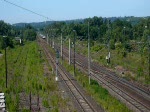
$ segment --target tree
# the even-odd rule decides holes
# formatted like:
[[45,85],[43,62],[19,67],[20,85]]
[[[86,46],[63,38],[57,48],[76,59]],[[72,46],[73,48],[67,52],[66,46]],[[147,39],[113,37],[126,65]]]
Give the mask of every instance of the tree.
[[23,38],[30,41],[34,41],[36,38],[36,32],[32,29],[26,29],[23,34]]
[[9,35],[10,35],[11,26],[10,25],[5,23],[4,21],[0,21],[0,35],[6,35],[4,36]]
[[14,46],[13,42],[13,38],[9,36],[10,37],[6,37],[0,36],[0,49],[4,49],[4,48],[9,46],[9,47],[13,48]]

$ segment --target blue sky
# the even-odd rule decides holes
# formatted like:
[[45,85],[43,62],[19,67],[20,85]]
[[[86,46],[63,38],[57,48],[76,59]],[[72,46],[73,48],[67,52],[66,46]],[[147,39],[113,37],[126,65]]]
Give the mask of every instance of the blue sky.
[[[63,20],[78,19],[96,16],[107,17],[112,17],[117,16],[115,17],[124,16],[143,16],[150,16],[150,0],[7,0],[28,9],[48,17],[53,20]],[[2,0],[0,0],[0,20],[4,20],[5,22],[13,24],[13,23],[26,22],[36,22],[45,21],[46,19],[42,17],[38,16],[26,11],[14,6],[7,3]]]

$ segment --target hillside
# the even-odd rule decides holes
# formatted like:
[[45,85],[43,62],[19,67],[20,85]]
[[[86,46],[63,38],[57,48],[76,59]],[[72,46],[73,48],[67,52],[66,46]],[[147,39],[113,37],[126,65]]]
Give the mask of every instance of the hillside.
[[83,22],[83,19],[75,19],[77,20],[72,20],[58,21],[50,21],[40,22],[26,23],[17,23],[12,25],[18,28],[23,28],[27,25],[30,25],[37,29],[39,29],[49,25],[56,22],[64,22],[69,24],[70,23],[75,22],[73,23],[78,23]]

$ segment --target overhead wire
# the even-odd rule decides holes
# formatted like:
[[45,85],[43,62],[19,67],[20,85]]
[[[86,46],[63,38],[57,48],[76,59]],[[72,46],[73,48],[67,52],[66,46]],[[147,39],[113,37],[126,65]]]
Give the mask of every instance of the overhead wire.
[[5,0],[1,0],[1,1],[5,1],[5,2],[17,7],[32,13],[36,15],[40,16],[48,20],[49,20],[56,21],[51,19],[50,18],[36,12],[23,7],[9,1]]

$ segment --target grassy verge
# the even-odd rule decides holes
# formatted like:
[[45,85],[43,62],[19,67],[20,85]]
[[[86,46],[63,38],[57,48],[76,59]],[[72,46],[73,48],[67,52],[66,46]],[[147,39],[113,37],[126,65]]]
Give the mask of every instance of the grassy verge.
[[[47,64],[44,59],[44,56],[41,57],[39,51],[38,52],[39,48],[36,42],[28,42],[23,46],[17,46],[13,49],[7,49],[8,69],[8,87],[6,90],[5,85],[5,71],[4,66],[5,68],[4,56],[0,58],[0,91],[5,93],[6,95],[6,102],[7,110],[11,112],[14,112],[19,111],[20,105],[20,99],[21,101],[20,95],[23,91],[25,95],[29,96],[30,91],[31,92],[33,96],[37,97],[38,92],[41,99],[42,99],[42,103],[43,107],[46,107],[46,110],[52,112],[56,112],[63,108],[64,109],[66,109],[66,100],[62,99],[60,93],[59,95],[57,84],[54,80],[54,78],[55,78],[53,74],[49,74],[45,76],[45,72],[43,68],[45,63]],[[22,111],[30,111],[27,109],[23,108]],[[51,71],[51,67],[47,68]]]

